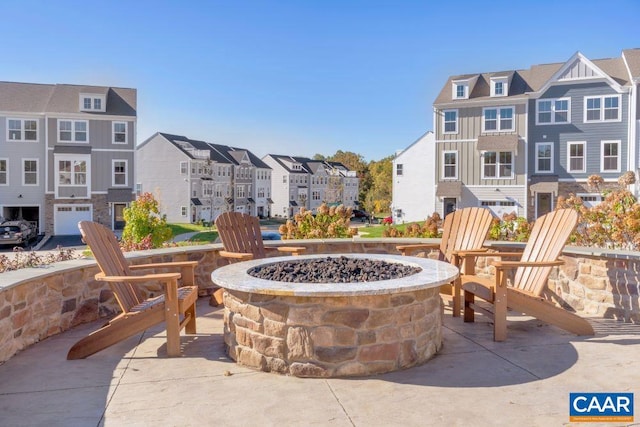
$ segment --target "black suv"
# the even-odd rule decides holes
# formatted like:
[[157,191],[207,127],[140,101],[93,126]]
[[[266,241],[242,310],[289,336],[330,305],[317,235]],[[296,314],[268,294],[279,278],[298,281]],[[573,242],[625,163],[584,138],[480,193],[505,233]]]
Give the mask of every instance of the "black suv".
[[370,216],[366,211],[354,209],[352,212],[352,216],[351,219],[358,219],[364,222],[369,220]]

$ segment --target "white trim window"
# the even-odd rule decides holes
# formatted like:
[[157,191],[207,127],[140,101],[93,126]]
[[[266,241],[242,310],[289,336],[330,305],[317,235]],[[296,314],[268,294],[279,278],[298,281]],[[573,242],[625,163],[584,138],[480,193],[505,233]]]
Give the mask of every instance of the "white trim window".
[[501,78],[491,78],[491,89],[490,97],[496,97],[507,96],[508,92],[508,78],[505,77]]
[[458,134],[458,110],[443,110],[443,134]]
[[490,152],[488,151],[483,153],[482,160],[482,179],[513,179],[513,153],[509,151],[501,152]]
[[458,151],[443,151],[443,162],[442,179],[458,179],[458,161],[457,163]]
[[188,162],[184,161],[181,161],[180,164],[180,174],[183,175],[187,175],[188,171]]
[[569,172],[586,172],[586,141],[581,141],[577,142],[567,142],[567,168]]
[[238,198],[242,198],[246,197],[245,188],[245,186],[243,185],[237,185],[236,188],[236,197]]
[[79,103],[79,110],[81,111],[106,112],[106,96],[97,94],[80,94]]
[[38,142],[38,119],[25,119],[7,118],[6,122],[7,124],[7,141],[22,142]]
[[620,172],[620,140],[602,140],[601,143],[601,172]]
[[[399,163],[397,164],[396,165],[396,176],[403,176],[403,164]],[[316,179],[312,177],[314,180]]]
[[76,142],[87,143],[89,139],[88,136],[88,121],[84,120],[74,120],[58,119],[58,142]]
[[60,159],[57,164],[58,180],[58,186],[87,186],[87,161],[83,160]]
[[554,151],[552,142],[539,142],[535,144],[535,173],[553,173],[554,169],[554,161],[553,157]]
[[501,107],[497,108],[483,108],[483,119],[482,132],[486,133],[493,132],[499,132],[514,131],[514,107]]
[[594,193],[578,193],[577,196],[583,201],[583,205],[588,208],[590,208],[598,205],[602,202],[603,198],[602,194]]
[[452,99],[469,99],[469,81],[452,81]]
[[112,144],[127,144],[127,134],[128,122],[115,122],[115,120],[112,124]]
[[570,107],[571,105],[570,98],[561,98],[557,99],[540,99],[536,101],[536,125],[559,124],[571,123],[570,117],[571,119]]
[[35,186],[39,185],[38,174],[38,159],[23,159],[22,166],[23,166],[22,185],[25,186]]
[[4,158],[0,159],[0,186],[8,186],[9,184],[9,166],[8,159]]
[[112,186],[127,186],[128,182],[127,176],[128,164],[127,160],[112,160]]
[[605,122],[617,122],[621,121],[621,95],[605,95],[607,96],[584,97],[584,123]]
[[186,217],[187,217],[188,211],[186,206],[181,206],[181,216]]

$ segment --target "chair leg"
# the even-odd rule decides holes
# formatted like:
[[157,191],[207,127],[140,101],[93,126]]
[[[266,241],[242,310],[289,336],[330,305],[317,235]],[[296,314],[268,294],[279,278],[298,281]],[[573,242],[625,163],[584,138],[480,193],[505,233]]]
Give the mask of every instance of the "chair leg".
[[507,293],[506,286],[496,286],[494,300],[494,341],[504,341],[507,337]]
[[461,281],[460,277],[457,277],[452,284],[453,311],[452,313],[453,317],[460,317],[461,307]]
[[468,291],[464,291],[464,314],[463,318],[464,322],[474,322],[474,310],[472,306],[474,302],[474,294]]
[[190,319],[185,326],[185,333],[190,334],[196,334],[196,307],[194,302],[189,308],[185,310],[185,315],[190,316]]

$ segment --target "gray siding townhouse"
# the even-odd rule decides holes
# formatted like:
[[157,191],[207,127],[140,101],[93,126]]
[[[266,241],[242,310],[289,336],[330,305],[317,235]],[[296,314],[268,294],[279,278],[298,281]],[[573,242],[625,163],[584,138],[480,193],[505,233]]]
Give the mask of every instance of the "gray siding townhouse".
[[527,125],[527,86],[520,71],[496,72],[453,76],[448,79],[434,103],[436,191],[436,212],[445,215],[458,208],[473,206],[485,206],[499,216],[513,212],[523,216],[526,212],[526,163]]
[[93,220],[114,228],[121,228],[123,224],[122,211],[134,198],[134,158],[137,120],[136,103],[137,94],[135,89],[94,86],[0,82],[0,185],[0,216],[9,219],[24,219],[37,223],[40,232],[51,235],[79,234],[77,222],[84,219]]
[[271,170],[258,158],[248,150],[191,139],[184,136],[158,132],[139,145],[136,152],[137,164],[138,192],[151,192],[160,203],[162,212],[169,222],[181,222],[214,221],[222,212],[237,211],[257,215],[269,216],[269,211]]
[[[553,210],[558,196],[578,195],[588,204],[598,203],[602,197],[602,190],[618,186],[618,178],[627,171],[637,172],[638,166],[637,141],[634,141],[635,125],[631,106],[636,96],[629,69],[625,64],[624,54],[617,58],[590,60],[578,52],[563,63],[534,66],[529,70],[531,87],[529,94],[529,194],[531,202],[528,217],[534,218]],[[590,175],[600,175],[605,183],[599,188],[590,187],[586,181]],[[637,57],[638,49],[626,52],[628,56]]]
[[342,163],[313,160],[308,158],[283,155],[268,154],[262,159],[272,170],[272,215],[277,216],[290,217],[297,213],[301,207],[314,211],[323,203],[334,204],[342,204],[348,207],[354,207],[357,203],[359,188],[359,179],[354,171],[347,169]]

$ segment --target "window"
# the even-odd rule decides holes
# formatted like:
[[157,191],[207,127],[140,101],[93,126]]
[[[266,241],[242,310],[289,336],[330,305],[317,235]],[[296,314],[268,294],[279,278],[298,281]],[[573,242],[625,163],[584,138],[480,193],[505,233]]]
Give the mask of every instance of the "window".
[[187,215],[187,207],[185,206],[181,206],[181,216],[186,217]]
[[9,184],[8,177],[8,160],[6,159],[0,159],[0,185],[7,185]]
[[601,194],[591,193],[578,193],[577,196],[583,201],[583,205],[588,208],[594,207],[602,202],[603,198]]
[[317,201],[321,200],[320,196],[320,192],[318,191],[312,191],[312,200]]
[[453,85],[453,89],[452,98],[455,99],[468,99],[469,95],[469,85],[468,81],[461,81],[455,82],[454,80]]
[[601,152],[602,152],[601,167],[601,172],[620,172],[620,155],[619,151],[620,145],[620,141],[602,141]]
[[238,185],[236,188],[236,197],[239,198],[244,198],[245,196],[245,187],[242,185]]
[[287,175],[283,176],[283,183],[285,183],[286,185],[287,181],[287,176],[285,176]]
[[570,98],[562,98],[560,99],[542,99],[536,101],[536,124],[545,124],[570,123]]
[[58,138],[59,142],[88,142],[88,121],[60,120],[58,122]]
[[584,122],[590,122],[615,121],[621,121],[620,99],[620,95],[614,95],[612,96],[590,97],[585,97],[585,105]]
[[553,143],[536,143],[535,146],[536,151],[535,158],[535,173],[549,173],[553,172]]
[[396,175],[398,176],[402,176],[403,174],[403,164],[396,164]]
[[112,126],[113,130],[113,144],[127,144],[127,122],[113,122]]
[[586,142],[568,142],[568,168],[569,172],[586,172],[585,152]]
[[105,95],[93,94],[80,94],[80,105],[79,107],[80,111],[91,111],[106,112],[106,99]]
[[135,194],[138,196],[142,194],[143,186],[142,188],[142,183],[136,183],[135,190]]
[[113,169],[112,185],[117,186],[127,186],[127,160],[112,160],[112,171]]
[[443,151],[443,178],[448,179],[446,178],[453,179],[457,179],[458,175],[457,174],[457,151]]
[[37,120],[25,119],[7,119],[7,141],[38,141]]
[[500,78],[491,78],[491,91],[490,95],[493,97],[506,96],[508,93],[508,78],[504,77]]
[[514,118],[513,120],[514,111],[514,107],[503,107],[501,108],[485,108],[483,111],[484,120],[483,121],[483,132],[514,131]]
[[23,159],[23,185],[32,185],[34,186],[38,185],[38,159]]
[[60,160],[58,163],[58,169],[59,177],[58,184],[61,186],[86,185],[87,181],[87,165],[86,161],[80,160]]
[[483,165],[483,178],[487,179],[490,178],[513,178],[513,157],[512,152],[485,152],[482,157]]
[[444,110],[444,123],[443,127],[444,129],[444,133],[455,134],[457,133],[457,118],[458,110]]

